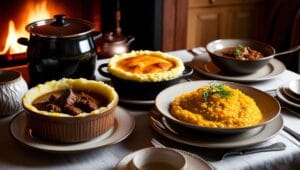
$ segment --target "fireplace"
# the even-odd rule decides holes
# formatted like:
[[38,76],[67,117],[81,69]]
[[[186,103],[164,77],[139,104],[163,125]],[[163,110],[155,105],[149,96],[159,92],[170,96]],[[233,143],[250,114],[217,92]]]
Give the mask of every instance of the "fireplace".
[[[113,31],[115,26],[115,12],[117,7],[119,7],[121,12],[121,21],[122,33],[126,35],[131,35],[137,38],[132,45],[132,49],[138,49],[161,50],[161,18],[162,2],[159,0],[144,2],[137,0],[125,1],[127,0],[84,0],[86,1],[78,0],[12,0],[8,1],[0,1],[0,10],[2,11],[2,15],[0,23],[2,30],[0,36],[0,68],[17,65],[26,64],[26,54],[25,56],[26,46],[18,45],[17,40],[20,37],[27,37],[30,35],[25,30],[25,26],[30,23],[39,20],[51,18],[56,14],[64,14],[68,17],[73,18],[79,18],[91,21],[95,24],[96,30],[106,32]],[[140,21],[139,13],[144,17]]]
[[2,29],[0,36],[0,67],[19,66],[26,63],[26,46],[23,46],[17,43],[17,39],[21,37],[29,37],[29,33],[25,31],[25,26],[30,23],[35,21],[52,18],[57,13],[64,14],[71,18],[80,18],[88,20],[93,22],[97,30],[101,30],[101,5],[100,1],[94,0],[87,0],[83,1],[79,0],[26,0],[11,0],[9,1],[4,1],[0,2],[0,10],[2,11],[2,15],[0,25]]

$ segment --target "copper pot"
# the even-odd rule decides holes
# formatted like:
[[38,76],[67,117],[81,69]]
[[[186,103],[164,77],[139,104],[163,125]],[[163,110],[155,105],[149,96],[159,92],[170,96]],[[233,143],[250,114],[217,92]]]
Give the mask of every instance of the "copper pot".
[[116,54],[126,53],[127,52],[131,50],[130,45],[135,39],[133,36],[125,36],[120,33],[116,32],[107,32],[109,33],[104,33],[96,42],[96,51],[99,59],[100,58],[109,58]]

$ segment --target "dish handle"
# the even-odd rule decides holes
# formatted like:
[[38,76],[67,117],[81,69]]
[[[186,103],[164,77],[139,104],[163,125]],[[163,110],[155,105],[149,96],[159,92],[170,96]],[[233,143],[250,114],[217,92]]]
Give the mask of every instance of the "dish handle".
[[192,67],[187,65],[185,65],[185,69],[180,77],[180,78],[184,78],[189,76],[193,74],[194,71]]
[[[109,78],[111,78],[111,74],[107,72],[108,63],[105,63],[101,64],[98,68],[99,73],[103,76]],[[106,68],[106,70],[103,69]]]

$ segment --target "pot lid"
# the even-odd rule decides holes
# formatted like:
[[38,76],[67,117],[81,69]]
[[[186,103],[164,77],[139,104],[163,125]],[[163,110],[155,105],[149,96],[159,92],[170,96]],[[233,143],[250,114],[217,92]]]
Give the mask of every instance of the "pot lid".
[[77,37],[83,35],[90,33],[93,30],[94,26],[91,22],[85,20],[77,19],[67,19],[65,15],[58,14],[60,15],[54,15],[54,19],[48,19],[35,22],[31,23],[26,26],[26,30],[32,34],[42,37],[61,38]]

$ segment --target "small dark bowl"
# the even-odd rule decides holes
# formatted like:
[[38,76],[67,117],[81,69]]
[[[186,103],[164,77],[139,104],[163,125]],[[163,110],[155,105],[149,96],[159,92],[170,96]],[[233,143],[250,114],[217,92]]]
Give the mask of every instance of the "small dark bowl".
[[[129,80],[123,79],[116,76],[107,72],[108,63],[103,63],[105,64],[100,65],[98,69],[99,73],[103,76],[111,79],[113,86],[117,92],[120,97],[120,98],[124,99],[137,100],[154,100],[157,94],[164,89],[170,86],[178,83],[181,79],[189,76],[193,73],[193,69],[189,66],[185,66],[185,70],[184,70],[182,75],[173,79],[165,81],[155,82],[140,82]],[[106,70],[103,69],[106,68]]]
[[[207,52],[208,52],[210,57],[214,64],[218,67],[223,71],[227,73],[234,74],[250,74],[255,72],[266,65],[274,56],[275,54],[275,50],[272,46],[262,42],[252,40],[242,39],[220,39],[208,43],[206,47]],[[217,50],[225,49],[223,48],[236,47],[240,45],[249,47],[252,49],[258,51],[262,53],[264,57],[260,58],[256,60],[238,60],[234,58],[230,57],[226,57],[219,55],[215,53]]]

